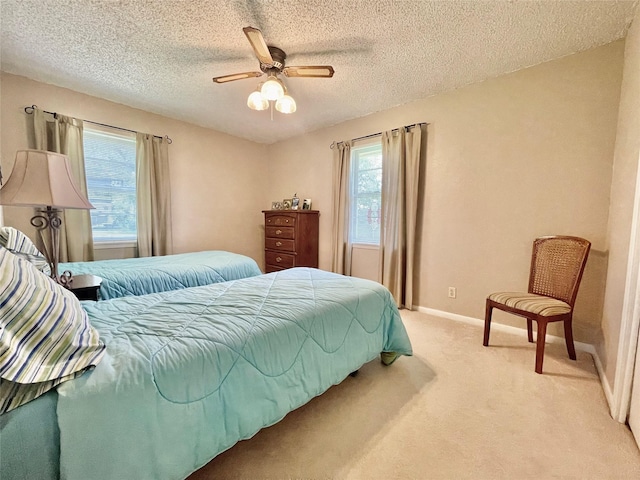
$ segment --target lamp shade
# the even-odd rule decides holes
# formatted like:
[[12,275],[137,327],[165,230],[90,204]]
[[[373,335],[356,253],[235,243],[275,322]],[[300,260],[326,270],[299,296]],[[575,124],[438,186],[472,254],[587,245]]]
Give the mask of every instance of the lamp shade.
[[90,209],[95,208],[80,190],[74,181],[68,157],[65,155],[47,151],[33,150],[22,150],[17,152],[14,167],[6,183],[0,190],[0,205],[67,208],[76,209]]
[[264,98],[271,101],[275,101],[278,100],[284,96],[284,89],[282,83],[275,76],[271,76],[261,87],[261,92]]
[[278,111],[282,113],[289,114],[295,112],[297,107],[295,101],[292,97],[287,94],[285,94],[282,98],[277,101],[275,106]]
[[258,90],[251,93],[248,98],[247,104],[251,109],[260,111],[262,110],[266,110],[269,106],[268,100],[264,98],[259,90]]

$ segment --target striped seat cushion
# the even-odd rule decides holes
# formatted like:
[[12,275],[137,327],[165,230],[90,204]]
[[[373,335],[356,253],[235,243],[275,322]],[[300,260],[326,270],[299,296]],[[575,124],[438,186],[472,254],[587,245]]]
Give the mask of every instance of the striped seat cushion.
[[535,294],[518,292],[498,292],[490,295],[488,299],[506,306],[543,316],[554,316],[569,313],[571,309],[570,305],[565,302],[549,297]]
[[87,315],[77,298],[69,291],[60,286],[41,273],[29,262],[0,246],[0,337],[0,414],[10,410],[35,398],[62,382],[76,377],[99,362],[104,354],[105,345],[99,340],[97,331],[90,325]]
[[50,268],[46,259],[30,239],[22,232],[12,227],[0,227],[0,246],[4,247],[12,253],[21,257],[29,261],[36,266],[37,269],[48,275],[50,274]]

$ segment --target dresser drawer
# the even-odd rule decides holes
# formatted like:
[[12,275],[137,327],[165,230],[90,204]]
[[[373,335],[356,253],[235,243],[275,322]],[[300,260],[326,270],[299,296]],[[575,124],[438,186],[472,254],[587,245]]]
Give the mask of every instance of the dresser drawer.
[[270,273],[285,270],[285,268],[277,266],[271,265],[266,265],[265,273]]
[[265,238],[276,238],[293,239],[295,236],[295,229],[292,227],[267,226],[265,227]]
[[295,244],[294,240],[283,239],[277,238],[265,238],[265,248],[267,249],[292,252],[295,251]]
[[266,225],[287,226],[294,226],[295,224],[296,217],[294,216],[283,214],[276,215],[270,215],[266,217]]
[[292,255],[278,252],[266,251],[265,256],[266,264],[283,268],[290,268],[294,266],[295,262],[295,255]]

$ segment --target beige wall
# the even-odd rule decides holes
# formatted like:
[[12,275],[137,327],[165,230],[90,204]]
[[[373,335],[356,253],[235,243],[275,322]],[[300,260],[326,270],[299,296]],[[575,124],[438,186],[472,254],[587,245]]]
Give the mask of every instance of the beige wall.
[[[609,244],[607,234],[613,158],[623,62],[624,42],[615,43],[365,117],[269,146],[260,145],[203,128],[16,76],[2,73],[1,122],[1,153],[5,172],[9,172],[16,149],[26,148],[26,117],[23,107],[34,103],[45,109],[100,122],[171,137],[175,143],[170,146],[175,252],[222,248],[252,256],[262,264],[262,207],[293,194],[313,200],[313,207],[321,211],[320,268],[330,268],[332,150],[330,143],[417,122],[428,122],[425,197],[419,212],[420,239],[417,263],[416,305],[482,319],[486,294],[493,291],[526,287],[531,241],[539,235],[568,234],[583,236],[593,241],[593,248],[576,308],[576,339],[592,343],[599,341]],[[521,320],[497,314],[496,321],[522,326]],[[5,222],[11,225],[20,209],[5,209]],[[457,299],[447,298],[447,286],[457,287]],[[615,329],[607,326],[605,338],[615,338]]]
[[[3,158],[2,153],[2,136],[0,133],[0,171],[5,165],[7,163],[2,161]],[[0,206],[0,226],[4,226],[4,219],[3,208],[4,207]],[[2,98],[2,76],[0,73],[0,101]],[[5,181],[8,175],[6,167],[3,171],[4,179],[3,177],[3,182]],[[0,132],[2,132],[2,117],[0,114]]]
[[637,172],[640,154],[640,10],[638,10],[625,42],[624,65],[618,123],[611,188],[611,199],[609,215],[608,242],[610,252],[602,324],[604,338],[597,346],[598,354],[603,363],[608,381],[613,387],[621,323],[622,308],[627,270],[627,265]]
[[[249,255],[262,264],[263,250],[261,230],[262,220],[261,210],[264,195],[257,186],[261,185],[267,173],[266,147],[261,145],[191,124],[153,114],[65,89],[8,74],[2,72],[2,95],[0,103],[1,133],[2,146],[1,155],[3,171],[8,175],[12,167],[16,150],[27,148],[27,122],[31,119],[24,111],[24,107],[34,104],[45,110],[157,135],[168,135],[173,141],[169,148],[171,182],[174,249],[176,253],[209,249],[221,249]],[[29,219],[31,210],[24,208],[5,208],[5,222],[9,225],[24,225],[24,218]],[[98,257],[105,258],[105,251],[100,251]]]
[[351,272],[352,276],[380,282],[379,267],[379,250],[377,246],[369,245],[354,245],[352,249]]
[[[624,45],[622,41],[540,65],[298,137],[269,147],[269,199],[279,199],[297,192],[300,197],[312,197],[314,208],[321,211],[320,267],[330,267],[332,141],[353,138],[412,123],[428,122],[427,136],[426,195],[419,213],[422,223],[417,275],[416,305],[482,319],[487,293],[508,289],[526,289],[532,239],[540,235],[569,234],[591,239],[593,248],[576,308],[575,327],[577,340],[593,343],[599,338],[607,254],[607,226],[612,164],[623,59]],[[522,320],[497,314],[496,321],[523,326]],[[447,298],[447,286],[457,287],[457,299]]]

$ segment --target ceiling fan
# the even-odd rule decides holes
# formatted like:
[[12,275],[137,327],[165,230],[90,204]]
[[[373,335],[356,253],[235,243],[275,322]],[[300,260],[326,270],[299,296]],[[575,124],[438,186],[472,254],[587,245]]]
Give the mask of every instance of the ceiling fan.
[[277,76],[283,74],[288,77],[313,78],[331,78],[335,72],[332,66],[285,66],[286,53],[278,47],[267,45],[260,30],[252,27],[244,27],[243,31],[249,41],[260,64],[260,72],[254,71],[226,75],[212,78],[214,82],[220,84],[243,79],[261,77],[264,73],[268,77],[266,81],[258,85],[258,89],[249,96],[247,103],[249,107],[255,110],[265,110],[275,102],[275,108],[282,113],[293,113],[296,109],[295,101],[287,93],[284,83]]

